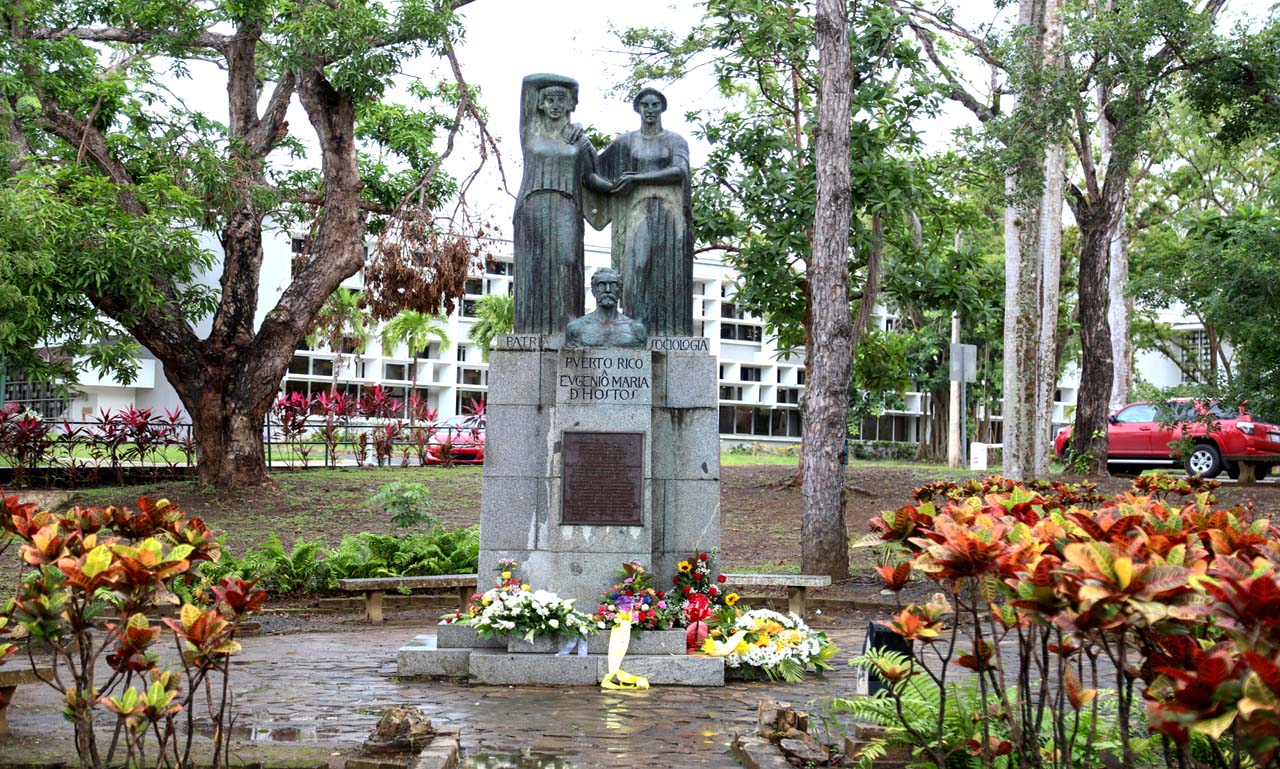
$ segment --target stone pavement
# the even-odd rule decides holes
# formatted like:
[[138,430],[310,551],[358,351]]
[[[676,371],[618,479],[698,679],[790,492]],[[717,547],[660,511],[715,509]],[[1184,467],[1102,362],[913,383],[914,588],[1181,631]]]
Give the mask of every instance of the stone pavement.
[[[727,751],[733,732],[752,730],[759,699],[778,699],[801,705],[814,699],[852,695],[853,672],[844,662],[861,649],[865,623],[859,628],[823,628],[842,649],[835,662],[837,669],[823,678],[812,677],[802,684],[734,683],[722,688],[661,687],[637,692],[606,692],[594,687],[558,688],[479,686],[398,680],[395,676],[396,650],[416,634],[433,631],[420,625],[385,625],[356,632],[305,633],[244,639],[232,676],[236,737],[248,741],[296,742],[333,745],[335,750],[350,749],[365,739],[385,706],[416,704],[441,727],[459,730],[464,754],[507,754],[525,750],[562,757],[576,767],[738,767]],[[8,711],[11,727],[17,735],[72,736],[70,725],[61,718],[58,693],[44,686],[21,687]]]

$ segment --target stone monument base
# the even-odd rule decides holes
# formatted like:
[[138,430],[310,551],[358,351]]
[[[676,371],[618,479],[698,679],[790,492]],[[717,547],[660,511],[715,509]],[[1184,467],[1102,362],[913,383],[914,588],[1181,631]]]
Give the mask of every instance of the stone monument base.
[[[555,651],[559,644],[551,639],[484,639],[477,636],[471,627],[463,625],[440,625],[437,634],[419,635],[398,651],[397,675],[403,677],[468,679],[471,683],[493,685],[597,686],[608,673],[607,647],[609,634],[599,633],[589,637],[587,656],[556,656]],[[683,630],[666,631],[637,631],[632,634],[630,647],[622,666],[626,672],[647,678],[652,685],[703,686],[724,686],[725,666],[722,658],[685,655],[686,636]]]

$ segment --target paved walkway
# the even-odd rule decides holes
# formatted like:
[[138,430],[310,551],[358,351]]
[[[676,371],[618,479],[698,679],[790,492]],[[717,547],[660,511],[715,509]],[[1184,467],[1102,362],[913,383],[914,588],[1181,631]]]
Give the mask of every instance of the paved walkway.
[[[389,625],[357,632],[311,633],[246,639],[233,671],[237,736],[244,740],[330,744],[337,750],[354,747],[366,737],[385,706],[417,704],[438,726],[458,729],[466,754],[533,752],[560,756],[576,767],[738,767],[726,750],[734,732],[752,729],[759,700],[777,699],[799,704],[819,698],[851,695],[853,674],[844,661],[861,649],[863,629],[826,629],[842,648],[833,673],[798,684],[737,683],[721,688],[662,687],[640,692],[606,692],[596,688],[516,688],[399,681],[395,676],[396,649],[423,630],[421,626]],[[71,736],[71,726],[61,718],[58,694],[45,686],[21,687],[8,711],[11,727],[17,735]]]

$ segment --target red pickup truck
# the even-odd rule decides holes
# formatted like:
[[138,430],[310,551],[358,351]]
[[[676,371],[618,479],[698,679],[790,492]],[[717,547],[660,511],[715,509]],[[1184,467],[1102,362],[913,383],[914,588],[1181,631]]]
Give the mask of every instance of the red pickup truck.
[[[1139,402],[1126,405],[1110,417],[1108,432],[1108,463],[1157,466],[1181,463],[1189,474],[1209,478],[1217,477],[1224,469],[1232,479],[1239,476],[1241,461],[1253,463],[1256,478],[1264,478],[1280,461],[1280,426],[1255,419],[1243,407],[1235,408],[1212,402],[1181,400],[1170,402],[1172,414],[1167,409],[1162,415],[1159,403]],[[1072,428],[1064,426],[1055,437],[1055,452],[1059,458],[1064,458]],[[1168,444],[1189,436],[1195,441],[1190,451],[1184,456]],[[1207,426],[1204,416],[1212,416],[1212,429]]]

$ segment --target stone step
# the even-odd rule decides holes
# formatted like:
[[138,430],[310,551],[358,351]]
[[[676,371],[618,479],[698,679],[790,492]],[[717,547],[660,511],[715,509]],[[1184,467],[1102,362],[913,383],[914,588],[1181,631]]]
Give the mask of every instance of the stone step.
[[509,641],[505,638],[481,638],[471,626],[455,623],[437,626],[436,633],[438,640],[437,644],[438,648],[464,648],[468,649],[479,648],[506,649]]
[[[669,630],[665,631],[641,631],[631,633],[628,649],[628,655],[677,655],[684,654],[686,650],[686,632],[682,630]],[[562,645],[565,639],[557,637],[539,637],[527,642],[521,638],[510,638],[506,650],[511,653],[554,654]],[[588,636],[588,650],[590,654],[608,654],[610,634],[604,630]]]
[[441,648],[438,644],[439,638],[435,635],[424,634],[417,636],[407,644],[399,649],[397,657],[397,675],[407,677],[452,678],[466,678],[469,674],[469,660],[472,652],[472,648]]
[[[457,678],[469,677],[473,683],[494,685],[591,686],[599,683],[608,672],[608,655],[560,656],[550,654],[512,653],[497,649],[440,648],[437,636],[425,634],[417,637],[398,651],[397,674],[406,677]],[[628,654],[623,661],[622,670],[648,679],[652,685],[724,686],[724,663],[722,659],[701,656]]]
[[[570,656],[515,654],[485,650],[473,652],[470,660],[472,680],[477,683],[508,685],[596,685],[606,676],[608,669],[607,655]],[[622,670],[646,678],[653,685],[706,686],[724,686],[724,661],[718,658],[678,655],[628,655],[623,659]]]

